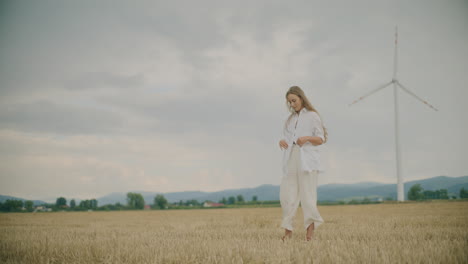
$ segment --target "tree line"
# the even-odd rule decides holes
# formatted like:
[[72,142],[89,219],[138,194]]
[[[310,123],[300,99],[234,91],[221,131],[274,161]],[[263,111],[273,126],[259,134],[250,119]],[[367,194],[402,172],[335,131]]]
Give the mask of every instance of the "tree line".
[[34,209],[33,201],[27,200],[29,201],[15,200],[6,200],[4,203],[0,202],[0,211],[3,212],[18,212],[23,211],[32,212]]
[[[243,196],[244,195],[237,195],[237,197],[233,196],[231,196],[226,199],[226,197],[223,197],[220,201],[219,199],[219,203],[230,205],[235,204],[242,204],[246,202]],[[257,202],[258,200],[258,198],[255,194],[252,198],[251,202]]]
[[[448,190],[446,189],[441,189],[433,191],[431,190],[424,190],[421,186],[420,184],[414,184],[409,190],[407,195],[409,200],[421,200],[442,199],[449,199]],[[464,198],[468,198],[468,191],[463,188],[461,188],[459,193],[459,197],[462,199]],[[457,198],[454,194],[450,197],[453,199],[457,199]]]
[[[39,206],[34,206],[32,201],[12,200],[7,200],[3,203],[0,202],[0,211],[7,212],[27,212],[40,211],[45,209],[49,209],[52,211],[77,211],[100,210],[104,211],[117,210],[137,210],[148,209],[162,209],[185,208],[194,208],[203,207],[204,202],[200,202],[195,199],[185,200],[187,201],[180,200],[179,202],[169,203],[165,197],[161,194],[155,196],[152,204],[148,205],[146,203],[143,196],[139,193],[128,192],[126,196],[126,204],[122,204],[118,202],[114,204],[107,204],[99,207],[97,199],[81,200],[78,204],[74,198],[69,201],[64,197],[57,197],[55,204],[43,204]],[[245,204],[247,203],[242,195],[237,195],[237,197],[233,196],[226,198],[224,197],[218,202],[224,205]],[[250,203],[254,203],[258,200],[257,196],[253,196]],[[204,201],[208,203],[212,201]]]
[[[100,210],[106,211],[113,210],[138,210],[145,209],[145,200],[141,194],[129,192],[126,198],[126,204],[122,204],[118,202],[114,204],[107,204],[99,207],[97,199],[81,200],[78,204],[74,198],[69,201],[64,197],[59,197],[54,204],[46,203],[35,207],[33,201],[25,201],[13,199],[6,200],[4,203],[0,202],[0,212],[23,212],[46,211],[77,211]],[[153,204],[149,206],[149,208],[158,209],[166,209],[168,204],[167,199],[162,195],[158,194],[154,198]]]
[[[118,202],[114,204],[107,204],[99,207],[97,199],[82,200],[78,203],[72,198],[68,204],[66,197],[59,197],[54,204],[44,204],[40,206],[34,206],[33,201],[11,200],[6,200],[4,203],[0,202],[0,212],[31,212],[36,211],[40,208],[48,208],[53,211],[76,211],[99,210],[105,211],[118,210],[137,210],[148,209],[173,209],[196,208],[202,208],[204,203],[194,199],[184,201],[180,200],[179,202],[169,203],[165,197],[161,194],[155,196],[151,205],[146,205],[145,201],[142,195],[138,193],[128,192],[126,199],[126,204],[122,204]],[[442,199],[449,199],[447,188],[433,191],[423,189],[420,184],[414,184],[408,192],[408,200],[415,200]],[[224,197],[217,202],[221,204],[217,206],[227,206],[265,204],[279,204],[279,201],[258,201],[258,197],[255,194],[250,201],[246,201],[242,195]],[[368,197],[361,201],[356,200],[352,200],[348,202],[341,201],[335,202],[319,202],[319,204],[359,204],[376,203],[379,201],[371,201]],[[468,190],[461,188],[459,194],[459,198],[468,198]],[[384,200],[394,200],[389,197]],[[456,196],[451,196],[452,199],[456,199]]]

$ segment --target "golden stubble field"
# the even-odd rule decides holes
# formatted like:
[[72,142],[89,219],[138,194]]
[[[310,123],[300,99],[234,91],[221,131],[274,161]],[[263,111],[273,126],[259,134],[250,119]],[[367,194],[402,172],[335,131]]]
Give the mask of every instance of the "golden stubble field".
[[280,228],[281,208],[219,209],[195,210],[98,212],[16,213],[0,215],[0,262],[5,263],[468,263],[468,202],[434,202],[363,205],[318,206],[325,222],[315,230],[315,241],[304,242],[305,232],[302,228],[302,211],[298,210],[293,239],[283,243],[280,238],[284,231]]

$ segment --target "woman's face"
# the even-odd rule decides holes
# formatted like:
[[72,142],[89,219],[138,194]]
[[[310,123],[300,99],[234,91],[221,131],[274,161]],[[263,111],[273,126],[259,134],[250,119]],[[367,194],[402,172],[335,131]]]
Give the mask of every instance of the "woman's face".
[[288,94],[287,99],[291,107],[297,112],[301,110],[303,106],[302,104],[302,100],[297,95],[293,94]]

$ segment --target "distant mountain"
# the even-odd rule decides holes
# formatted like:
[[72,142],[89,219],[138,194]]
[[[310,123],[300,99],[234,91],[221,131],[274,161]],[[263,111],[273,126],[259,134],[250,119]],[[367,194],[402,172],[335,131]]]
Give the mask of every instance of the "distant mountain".
[[[208,192],[194,191],[166,193],[150,192],[136,192],[142,194],[147,204],[152,204],[155,196],[162,193],[169,202],[175,202],[195,199],[201,202],[208,200],[216,202],[225,197],[226,199],[231,196],[237,197],[237,195],[242,195],[246,200],[250,201],[255,194],[259,201],[274,200],[279,200],[279,186],[266,184],[253,188],[231,189],[215,192]],[[390,197],[395,200],[397,199],[396,184],[387,184],[375,182],[362,182],[350,184],[326,184],[318,187],[318,201],[336,201],[341,200],[348,201],[352,199],[375,198],[379,197],[384,199]],[[405,200],[407,200],[407,193],[414,184],[420,184],[424,190],[430,190],[447,189],[450,196],[454,195],[458,197],[460,189],[463,187],[468,190],[468,176],[456,177],[439,176],[433,178],[411,181],[404,183],[404,192]],[[126,201],[126,193],[113,193],[97,199],[99,205],[112,204],[119,202],[125,205]]]
[[[214,192],[191,191],[166,193],[133,191],[142,194],[145,200],[146,204],[152,204],[155,196],[162,193],[169,202],[177,202],[181,200],[185,201],[194,199],[202,202],[207,200],[216,202],[220,201],[223,197],[228,198],[232,196],[242,195],[246,201],[251,201],[253,196],[257,196],[259,201],[275,200],[279,200],[279,185],[274,185],[266,184],[253,188],[231,189]],[[390,197],[395,200],[397,199],[396,184],[389,184],[374,182],[362,182],[350,184],[327,184],[318,186],[318,201],[348,201],[352,199],[375,198],[380,198],[384,199]],[[407,201],[407,193],[414,184],[420,184],[424,190],[430,190],[447,189],[449,196],[454,196],[459,197],[460,188],[464,188],[468,190],[468,176],[456,177],[439,176],[431,178],[406,182],[404,185],[404,196]],[[118,202],[126,205],[126,192],[114,193],[98,198],[98,205],[114,204]],[[26,199],[9,196],[0,195],[0,203],[10,199],[22,200],[25,201]],[[44,201],[34,200],[34,205],[44,204]],[[80,200],[76,199],[78,205]]]
[[[204,196],[209,193],[198,191],[190,191],[182,192],[164,193],[150,192],[132,191],[141,194],[147,204],[152,204],[155,196],[158,194],[163,194],[166,199],[170,202],[173,202],[181,200],[193,200],[191,199],[202,200],[199,198]],[[113,204],[119,202],[122,204],[126,204],[126,196],[127,192],[124,193],[120,192],[115,192],[97,199],[98,201],[98,205]]]
[[[368,184],[368,187],[360,186],[354,184],[333,186],[334,185],[329,184],[318,187],[318,199],[321,201],[334,201],[341,200],[348,201],[352,199],[361,199],[365,197],[371,198],[374,197],[378,197],[383,198],[390,197],[396,201],[397,197],[396,184],[377,184],[374,186]],[[449,196],[456,195],[458,198],[460,189],[463,187],[467,188],[468,184],[468,176],[456,177],[439,176],[433,178],[404,182],[404,199],[407,200],[407,194],[409,190],[413,185],[418,184],[425,190],[432,190],[447,189]]]
[[[20,198],[11,196],[1,195],[0,196],[0,202],[3,203],[7,200],[19,200],[23,201],[23,202],[27,200],[27,199]],[[46,202],[39,200],[31,200],[33,201],[33,205],[41,205],[46,203]]]
[[[279,187],[272,185],[262,185],[255,188],[232,189],[215,192],[188,191],[182,192],[163,193],[153,192],[145,192],[133,191],[141,194],[147,204],[152,204],[155,196],[158,194],[162,194],[170,202],[178,202],[181,200],[185,201],[194,199],[201,202],[207,200],[219,202],[224,196],[226,199],[230,196],[242,195],[247,200],[251,200],[254,195],[258,196],[258,200],[279,200]],[[112,193],[97,199],[99,205],[112,204],[119,202],[125,205],[126,201],[126,193]]]

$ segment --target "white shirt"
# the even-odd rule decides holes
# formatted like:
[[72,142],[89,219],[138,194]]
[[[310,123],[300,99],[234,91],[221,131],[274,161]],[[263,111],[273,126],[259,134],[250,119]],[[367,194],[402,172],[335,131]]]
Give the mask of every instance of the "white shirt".
[[[283,150],[283,176],[287,175],[288,166],[287,165],[291,152],[293,144],[299,138],[305,136],[314,136],[321,137],[324,141],[324,133],[321,120],[318,114],[313,111],[309,111],[304,107],[297,113],[293,113],[287,124],[288,118],[285,122],[285,125],[283,131],[284,140],[288,143],[288,148]],[[321,145],[314,146],[313,144],[308,141],[300,147],[300,151],[301,169],[304,171],[318,170],[320,172],[324,172],[320,159]]]

